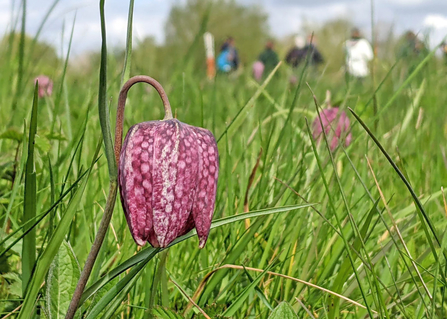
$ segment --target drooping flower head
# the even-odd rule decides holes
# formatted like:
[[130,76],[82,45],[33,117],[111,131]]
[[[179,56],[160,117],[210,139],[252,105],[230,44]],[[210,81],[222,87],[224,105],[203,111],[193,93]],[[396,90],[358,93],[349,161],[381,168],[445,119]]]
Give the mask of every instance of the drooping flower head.
[[[331,108],[324,109],[320,112],[321,120],[323,124],[324,130],[328,138],[330,145],[330,149],[334,151],[342,138],[345,136],[345,145],[346,147],[350,145],[352,139],[352,135],[350,131],[350,123],[349,119],[344,111],[340,111],[338,107],[329,107]],[[313,130],[313,136],[315,140],[320,141],[323,137],[323,130],[322,126],[318,117],[314,121],[312,126]]]
[[[205,244],[209,233],[214,210],[218,173],[218,151],[215,139],[210,131],[183,123],[172,117],[168,99],[161,85],[153,79],[145,76],[130,78],[121,91],[117,119],[117,128],[115,152],[119,157],[119,185],[122,205],[132,235],[137,245],[144,245],[146,241],[155,247],[166,247],[178,237],[196,228],[201,249]],[[164,120],[139,123],[130,128],[125,138],[122,150],[119,150],[123,132],[118,133],[119,125],[122,129],[122,113],[128,89],[137,82],[147,82],[156,88],[164,102],[166,114]]]
[[52,96],[53,84],[52,80],[48,77],[44,75],[40,75],[35,78],[34,83],[38,82],[38,94],[39,98],[42,98],[46,96]]

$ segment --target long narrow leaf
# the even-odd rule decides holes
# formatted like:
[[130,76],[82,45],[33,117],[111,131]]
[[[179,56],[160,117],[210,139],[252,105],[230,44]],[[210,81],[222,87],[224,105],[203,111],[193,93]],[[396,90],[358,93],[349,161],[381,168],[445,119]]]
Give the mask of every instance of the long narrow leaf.
[[26,294],[25,299],[18,317],[20,319],[30,318],[40,288],[43,282],[48,270],[66,235],[71,224],[73,218],[77,210],[91,173],[92,169],[101,147],[102,141],[100,139],[87,176],[77,191],[67,208],[62,218],[54,232],[52,237],[37,263],[35,271]]
[[[36,203],[37,199],[36,180],[36,175],[34,159],[34,155],[35,137],[37,129],[37,115],[38,93],[38,83],[36,83],[34,90],[34,96],[32,108],[28,142],[28,154],[25,172],[25,183],[24,206],[23,223],[26,223],[36,217]],[[36,258],[36,232],[34,228],[30,229],[24,228],[25,232],[29,231],[23,240],[22,255],[22,295],[24,295],[33,270]]]
[[[437,243],[441,248],[441,242],[438,235],[435,227],[432,223],[417,195],[410,184],[405,177],[396,164],[372,132],[356,113],[350,108],[348,108],[357,120],[362,126],[368,134],[370,136],[396,172],[407,188],[411,195],[417,207],[421,211],[422,215],[429,227],[431,232]],[[443,251],[444,256],[447,260],[447,255],[445,251]],[[437,256],[436,251],[432,251],[434,255]],[[420,221],[423,222],[423,220]]]
[[[100,279],[85,290],[80,301],[80,306],[84,302],[100,289],[114,278],[133,266],[142,262],[149,257],[152,258],[161,250],[158,248],[148,247],[127,260]],[[274,214],[287,212],[309,207],[316,204],[309,203],[309,204],[289,206],[265,209],[259,210],[220,219],[213,222],[210,229],[213,229],[250,218],[254,218]],[[170,247],[192,237],[197,233],[194,230],[178,238],[170,244]]]

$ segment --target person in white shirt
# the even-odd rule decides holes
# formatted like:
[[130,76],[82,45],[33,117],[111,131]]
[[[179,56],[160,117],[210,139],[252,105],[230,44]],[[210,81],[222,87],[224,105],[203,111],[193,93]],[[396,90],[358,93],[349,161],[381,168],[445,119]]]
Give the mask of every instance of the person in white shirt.
[[351,38],[345,42],[346,66],[346,70],[349,75],[358,79],[362,79],[368,76],[370,72],[369,70],[368,63],[372,60],[374,56],[372,48],[370,44],[366,39],[362,38],[359,30],[355,28],[351,33]]

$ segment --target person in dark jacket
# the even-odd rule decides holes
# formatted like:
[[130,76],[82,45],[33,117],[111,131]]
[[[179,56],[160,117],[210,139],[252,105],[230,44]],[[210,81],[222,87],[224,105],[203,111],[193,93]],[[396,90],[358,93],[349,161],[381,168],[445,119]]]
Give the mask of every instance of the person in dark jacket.
[[304,37],[300,35],[299,35],[295,37],[295,46],[289,50],[285,58],[286,62],[291,66],[294,68],[298,67],[298,66],[301,62],[305,56],[304,48],[306,43]]
[[263,63],[264,67],[264,71],[263,73],[264,75],[268,75],[274,68],[279,62],[278,54],[274,51],[274,44],[272,40],[270,40],[266,43],[264,51],[259,55],[258,60]]
[[288,53],[286,57],[286,62],[295,68],[306,60],[309,65],[316,66],[324,62],[324,60],[321,54],[315,45],[316,41],[316,37],[311,35],[310,35],[306,44],[303,47],[303,37],[297,36],[295,40],[295,46]]
[[316,66],[323,63],[324,61],[323,57],[319,51],[316,46],[317,40],[317,39],[314,35],[310,35],[309,34],[307,43],[304,48],[305,54],[308,60],[309,65]]

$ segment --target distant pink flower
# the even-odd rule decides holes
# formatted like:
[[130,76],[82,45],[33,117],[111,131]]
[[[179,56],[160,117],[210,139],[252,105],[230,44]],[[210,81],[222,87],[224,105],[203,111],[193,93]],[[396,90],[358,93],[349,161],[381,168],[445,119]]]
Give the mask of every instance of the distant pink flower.
[[295,75],[291,75],[293,76],[290,76],[289,81],[289,83],[293,85],[297,84],[298,80],[296,76]]
[[[349,146],[352,140],[352,134],[349,132],[350,128],[350,123],[349,119],[344,111],[339,112],[339,107],[334,107],[332,108],[325,109],[320,112],[322,122],[329,140],[330,144],[330,148],[333,152],[339,143],[339,141],[342,137],[342,136],[346,135],[345,142],[345,147]],[[317,141],[321,141],[323,130],[318,116],[313,123],[313,136]]]
[[264,70],[265,66],[264,65],[261,61],[255,61],[253,65],[253,74],[254,78],[258,81],[261,80]]
[[53,83],[50,78],[44,75],[40,75],[35,78],[34,82],[35,84],[38,80],[38,94],[39,98],[43,98],[45,96],[51,96],[53,87]]

